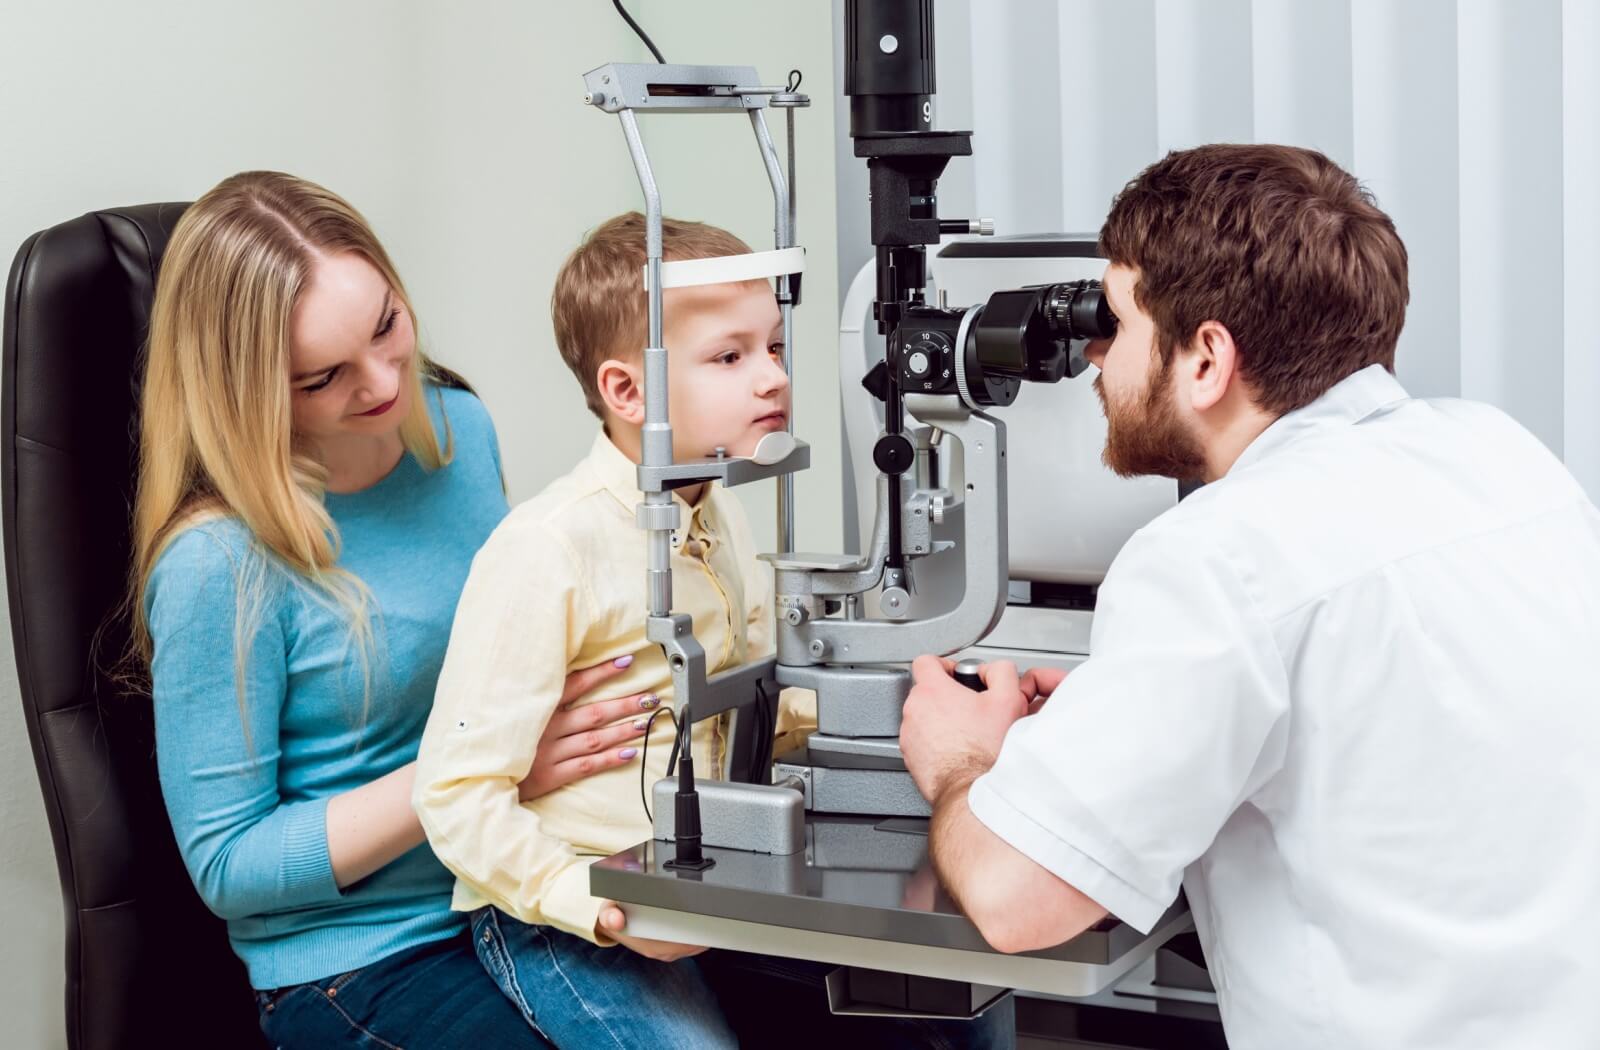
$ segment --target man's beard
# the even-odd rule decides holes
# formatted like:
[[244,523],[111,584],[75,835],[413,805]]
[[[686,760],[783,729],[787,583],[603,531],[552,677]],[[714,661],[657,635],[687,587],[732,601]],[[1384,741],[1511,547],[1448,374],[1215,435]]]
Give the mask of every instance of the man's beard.
[[1172,362],[1157,362],[1152,368],[1145,390],[1129,403],[1112,404],[1107,398],[1103,385],[1103,375],[1096,375],[1093,386],[1100,399],[1108,421],[1108,436],[1102,459],[1106,466],[1120,476],[1127,478],[1149,475],[1163,476],[1180,480],[1198,479],[1204,475],[1206,462],[1202,445],[1178,417],[1171,393]]

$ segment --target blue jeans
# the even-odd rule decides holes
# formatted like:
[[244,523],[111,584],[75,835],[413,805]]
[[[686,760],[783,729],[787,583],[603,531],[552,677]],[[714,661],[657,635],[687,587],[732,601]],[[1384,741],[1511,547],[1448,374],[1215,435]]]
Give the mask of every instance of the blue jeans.
[[713,949],[698,958],[742,1044],[769,1050],[824,1050],[831,1047],[869,1046],[878,1050],[1016,1050],[1014,997],[1009,994],[972,1020],[834,1015],[828,1007],[825,980],[833,964]]
[[464,932],[456,936],[400,952],[362,968],[319,981],[255,992],[262,1030],[275,1050],[324,1050],[328,1048],[360,1048],[370,1050],[548,1050],[549,1046],[485,977]]
[[674,1050],[733,1050],[739,1046],[694,958],[668,963],[652,960],[621,946],[604,948],[549,926],[525,924],[489,906],[473,913],[472,938],[480,960],[506,997],[537,1030],[556,1047],[615,1050],[670,1047]]
[[832,965],[718,950],[671,964],[649,960],[623,947],[601,948],[588,941],[545,926],[527,925],[489,907],[474,913],[471,931],[481,960],[500,987],[547,1039],[561,1048],[709,1048],[758,1047],[769,1050],[792,1046],[820,1050],[833,1046],[871,1045],[876,1050],[1015,1050],[1014,1006],[1010,995],[973,1021],[833,1016],[828,1009],[824,980]]

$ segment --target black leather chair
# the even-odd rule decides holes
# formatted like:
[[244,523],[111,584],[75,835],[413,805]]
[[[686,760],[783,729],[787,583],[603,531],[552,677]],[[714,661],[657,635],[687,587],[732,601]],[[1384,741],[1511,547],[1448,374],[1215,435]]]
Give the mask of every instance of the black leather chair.
[[118,681],[118,663],[129,638],[123,602],[130,561],[130,512],[136,450],[136,393],[157,268],[183,204],[158,204],[98,211],[37,233],[22,244],[10,272],[4,306],[3,407],[0,411],[5,565],[21,697],[53,838],[64,898],[66,934],[65,1025],[72,1050],[136,1047],[263,1047],[245,971],[228,946],[223,924],[203,907],[180,861],[158,788],[149,695]]

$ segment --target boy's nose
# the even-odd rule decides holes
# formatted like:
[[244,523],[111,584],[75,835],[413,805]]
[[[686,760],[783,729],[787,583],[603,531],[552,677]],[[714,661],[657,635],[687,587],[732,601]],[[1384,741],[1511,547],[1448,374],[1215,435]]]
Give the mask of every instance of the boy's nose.
[[763,395],[784,391],[789,385],[789,378],[785,370],[781,356],[776,354],[768,354],[765,369],[760,375],[760,391]]

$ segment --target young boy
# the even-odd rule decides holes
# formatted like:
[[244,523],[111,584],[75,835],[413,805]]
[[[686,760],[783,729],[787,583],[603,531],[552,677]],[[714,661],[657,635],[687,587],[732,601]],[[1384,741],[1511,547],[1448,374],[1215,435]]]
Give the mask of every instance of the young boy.
[[[640,729],[658,704],[670,705],[670,675],[660,648],[644,639],[646,534],[634,521],[643,408],[642,348],[646,340],[645,221],[636,213],[608,220],[571,255],[558,277],[552,303],[558,347],[603,426],[588,456],[568,474],[506,517],[476,557],[463,594],[417,766],[414,802],[435,853],[458,877],[452,906],[473,912],[473,941],[487,970],[533,1025],[558,1047],[734,1047],[737,1042],[693,954],[697,949],[627,936],[619,909],[588,894],[588,865],[650,837],[635,764],[621,765],[531,800],[517,795],[570,668],[627,662],[626,673],[576,705],[654,690],[637,717]],[[751,453],[761,437],[786,425],[790,391],[781,362],[781,320],[771,286],[763,280],[666,290],[663,307],[675,459]],[[771,649],[771,585],[736,497],[712,485],[676,492],[681,518],[672,556],[673,611],[690,613],[711,673],[755,659]],[[841,1040],[883,1047],[1010,1047],[1015,1041],[1009,999],[975,1022],[834,1017],[827,1010],[822,964],[722,953],[716,980],[725,1002],[741,1005],[742,1030],[762,1046],[823,1045]],[[743,241],[713,226],[663,220],[663,252],[668,261],[748,253]],[[693,729],[696,773],[711,779],[724,769],[728,744],[727,721],[707,718]],[[790,690],[779,710],[776,754],[796,745],[815,723],[809,694]],[[646,786],[664,775],[674,730],[665,716],[656,718],[644,750]]]
[[[640,793],[640,770],[629,762],[534,799],[518,798],[543,728],[559,702],[567,669],[630,660],[626,674],[608,683],[606,696],[652,691],[636,721],[641,729],[656,704],[670,705],[670,672],[659,648],[646,640],[646,533],[636,525],[647,307],[643,286],[645,224],[637,212],[607,221],[572,254],[558,277],[552,303],[558,347],[603,426],[589,454],[571,472],[510,513],[476,557],[463,594],[417,766],[414,803],[435,853],[458,877],[452,906],[474,912],[473,939],[490,973],[535,1026],[556,1045],[735,1046],[735,1040],[694,960],[678,959],[691,949],[632,938],[600,922],[606,903],[589,894],[589,863],[651,837]],[[779,309],[768,281],[668,289],[663,305],[674,459],[750,454],[761,436],[785,428],[789,406]],[[710,484],[676,492],[681,519],[672,554],[673,610],[689,613],[712,674],[762,655],[771,648],[770,576],[759,562],[738,498]],[[715,226],[663,220],[663,255],[669,260],[747,254],[745,243]],[[726,720],[710,718],[693,727],[695,770],[710,779],[725,767],[729,740]],[[647,734],[645,784],[664,776],[675,729],[661,716]],[[799,722],[786,704],[779,717],[780,736]]]

